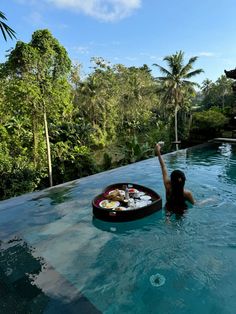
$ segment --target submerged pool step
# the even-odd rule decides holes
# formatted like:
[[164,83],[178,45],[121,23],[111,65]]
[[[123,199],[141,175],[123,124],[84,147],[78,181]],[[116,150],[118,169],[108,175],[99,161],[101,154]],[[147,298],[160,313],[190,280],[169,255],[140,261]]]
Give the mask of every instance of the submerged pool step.
[[[45,310],[50,312],[68,314],[73,313],[88,314],[101,314],[83,294],[76,290],[73,286],[41,257],[37,258],[32,254],[32,250],[24,240],[14,238],[6,243],[0,242],[0,314],[19,313],[25,314],[32,313],[43,313]],[[45,278],[47,285],[42,289],[33,281],[39,274],[41,277],[41,282],[43,282],[42,275]],[[61,298],[53,298],[53,294],[61,295]],[[51,290],[52,294],[47,295]],[[67,300],[69,296],[70,301]]]

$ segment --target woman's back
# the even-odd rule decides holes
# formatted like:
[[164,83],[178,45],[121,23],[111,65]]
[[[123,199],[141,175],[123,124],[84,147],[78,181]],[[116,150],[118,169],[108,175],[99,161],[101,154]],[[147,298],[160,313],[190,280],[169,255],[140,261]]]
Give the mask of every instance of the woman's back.
[[171,173],[170,180],[170,184],[166,186],[166,207],[167,207],[169,211],[178,212],[183,212],[187,207],[186,203],[185,202],[185,190],[184,192],[185,177],[184,173],[180,170],[175,170]]
[[164,159],[163,161],[160,151],[162,147],[158,144],[156,144],[156,148],[157,156],[159,160],[161,167],[163,178],[164,185],[166,190],[166,208],[170,211],[179,212],[183,212],[187,207],[185,201],[189,201],[192,204],[194,204],[194,200],[191,192],[189,191],[184,190],[184,186],[186,178],[185,179],[185,174],[180,170],[174,170],[171,174],[170,179],[165,165]]

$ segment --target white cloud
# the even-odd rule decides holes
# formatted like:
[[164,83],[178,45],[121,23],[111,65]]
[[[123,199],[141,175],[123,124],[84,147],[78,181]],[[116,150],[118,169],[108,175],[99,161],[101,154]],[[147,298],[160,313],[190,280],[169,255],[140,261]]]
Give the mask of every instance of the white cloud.
[[213,57],[215,54],[211,52],[199,52],[199,54],[197,55],[202,56],[209,57]]
[[89,48],[86,46],[76,46],[72,48],[74,51],[80,54],[89,54]]
[[31,24],[39,26],[38,25],[44,24],[43,23],[42,15],[38,12],[34,11],[36,12],[30,12],[32,13],[28,16],[28,20]]
[[136,9],[138,9],[141,5],[141,0],[45,0],[55,5],[60,8],[73,10],[74,11],[81,12],[92,17],[94,17],[100,20],[107,21],[114,21],[119,20],[128,16]]
[[66,24],[62,23],[57,26],[59,29],[67,29],[69,26]]
[[158,57],[160,56],[149,54],[151,53],[141,52],[140,55],[142,57],[148,58],[153,61],[163,61],[163,57]]
[[129,56],[125,57],[126,60],[131,61],[136,61],[139,59],[136,57],[127,57]]

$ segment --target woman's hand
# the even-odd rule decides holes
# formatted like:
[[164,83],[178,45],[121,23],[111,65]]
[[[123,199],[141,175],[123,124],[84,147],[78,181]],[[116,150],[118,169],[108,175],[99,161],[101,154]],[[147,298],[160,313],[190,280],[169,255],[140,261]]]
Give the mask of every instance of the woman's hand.
[[161,145],[157,143],[155,149],[157,156],[160,156],[161,154]]

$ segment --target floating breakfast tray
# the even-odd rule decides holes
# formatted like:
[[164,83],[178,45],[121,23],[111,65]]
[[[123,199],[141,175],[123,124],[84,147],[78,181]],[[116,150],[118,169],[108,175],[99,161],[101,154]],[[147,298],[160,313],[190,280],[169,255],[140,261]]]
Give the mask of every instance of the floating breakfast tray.
[[[162,207],[162,200],[159,194],[151,189],[141,185],[130,183],[116,183],[105,188],[103,192],[94,198],[92,202],[93,210],[93,215],[97,218],[105,221],[118,222],[129,221],[139,219],[149,215],[161,209]],[[129,199],[123,199],[125,194],[125,187],[128,187],[129,193]],[[114,197],[114,201],[110,195],[118,194],[118,197]]]

